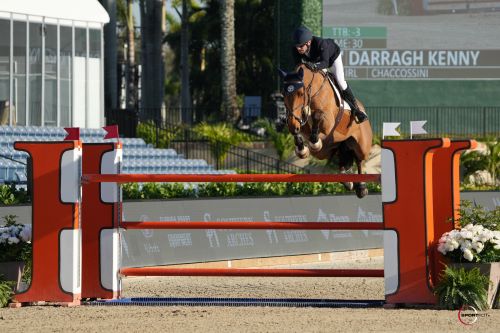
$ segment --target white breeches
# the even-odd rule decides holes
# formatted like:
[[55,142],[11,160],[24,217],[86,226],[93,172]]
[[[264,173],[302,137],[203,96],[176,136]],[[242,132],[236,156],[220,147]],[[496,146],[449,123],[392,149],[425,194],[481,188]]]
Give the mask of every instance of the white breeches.
[[329,68],[328,67],[328,72],[332,73],[337,81],[337,82],[342,90],[346,90],[348,86],[344,76],[344,67],[342,61],[342,57],[340,54],[335,60],[333,65]]

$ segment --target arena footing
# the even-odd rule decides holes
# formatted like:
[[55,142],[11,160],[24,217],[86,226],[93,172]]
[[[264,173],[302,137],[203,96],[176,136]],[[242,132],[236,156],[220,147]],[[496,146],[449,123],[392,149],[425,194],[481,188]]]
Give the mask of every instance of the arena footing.
[[370,308],[383,307],[386,301],[382,300],[344,300],[322,299],[302,299],[294,298],[276,299],[272,298],[268,299],[252,298],[160,298],[139,297],[135,298],[125,298],[116,300],[99,300],[82,302],[83,305],[98,306],[216,306],[239,307],[303,307],[326,308]]

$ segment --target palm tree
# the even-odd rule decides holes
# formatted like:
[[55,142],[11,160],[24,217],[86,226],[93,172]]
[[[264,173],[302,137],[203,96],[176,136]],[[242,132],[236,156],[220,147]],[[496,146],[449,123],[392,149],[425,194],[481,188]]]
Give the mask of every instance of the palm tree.
[[135,22],[132,10],[132,4],[133,0],[127,0],[127,16],[126,20],[127,36],[127,57],[126,61],[127,71],[127,92],[126,96],[127,104],[126,102],[127,108],[135,108],[137,99],[136,96],[137,90],[135,76]]
[[104,62],[104,75],[105,87],[104,91],[105,101],[105,109],[116,109],[118,105],[117,74],[117,40],[116,36],[117,20],[117,3],[113,0],[99,0],[110,16],[110,22],[104,26],[104,55],[105,53]]
[[236,81],[236,66],[235,49],[234,26],[234,0],[220,0],[221,26],[221,56],[222,78],[222,108],[226,118],[230,122],[235,123],[238,119],[240,115],[237,106]]
[[163,102],[164,86],[164,68],[162,54],[162,43],[164,31],[163,21],[164,15],[164,0],[140,0],[141,24],[141,51],[142,73],[141,79],[142,85],[142,106],[146,108],[155,108],[159,113]]
[[187,124],[191,124],[192,120],[191,103],[191,98],[189,80],[189,29],[188,22],[189,14],[188,9],[187,0],[182,0],[182,14],[178,14],[181,16],[181,80],[181,98],[182,118],[183,122]]
[[[181,116],[182,122],[186,124],[192,124],[192,102],[190,84],[190,54],[189,50],[190,40],[190,34],[189,25],[193,15],[197,13],[201,10],[197,3],[191,0],[183,0],[179,1],[177,0],[172,3],[173,7],[180,19],[180,53],[181,87],[181,97],[180,106],[182,111]],[[180,11],[176,8],[180,1],[182,10]]]
[[[203,120],[225,120],[225,113],[221,112],[222,98],[221,41],[221,0],[192,0],[187,3],[190,14],[188,19],[190,36],[189,51],[189,72],[190,84],[193,108],[197,122]],[[237,93],[243,92],[247,95],[262,96],[262,104],[264,108],[270,105],[270,94],[275,90],[274,73],[276,64],[273,60],[274,56],[272,26],[274,15],[274,1],[270,0],[235,1],[234,12],[235,20],[234,33],[236,61]],[[180,68],[181,56],[181,0],[174,0],[173,4],[178,7],[178,14],[166,13],[170,24],[168,33],[165,39],[170,48],[173,68],[166,69],[171,73],[167,78],[169,82],[167,94],[171,94],[170,100],[175,104],[180,97],[181,77],[181,72],[175,69]]]

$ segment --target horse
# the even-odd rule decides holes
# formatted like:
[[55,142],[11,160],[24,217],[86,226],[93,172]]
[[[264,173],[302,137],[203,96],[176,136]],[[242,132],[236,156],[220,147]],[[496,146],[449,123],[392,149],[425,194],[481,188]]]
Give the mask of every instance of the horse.
[[[295,153],[300,159],[305,159],[311,154],[318,159],[322,160],[327,159],[332,162],[336,156],[339,160],[338,165],[341,173],[347,173],[355,160],[358,174],[362,174],[362,163],[367,160],[372,146],[372,131],[369,119],[358,124],[348,110],[344,111],[344,100],[335,94],[327,74],[323,70],[313,70],[302,63],[295,72],[286,72],[279,69],[284,88],[283,92],[286,111],[286,119],[289,131],[294,136]],[[348,190],[355,189],[356,195],[361,198],[367,195],[368,191],[365,183],[343,183]],[[361,102],[357,101],[359,108],[365,113],[365,108]],[[308,141],[308,145],[304,142],[304,138]]]

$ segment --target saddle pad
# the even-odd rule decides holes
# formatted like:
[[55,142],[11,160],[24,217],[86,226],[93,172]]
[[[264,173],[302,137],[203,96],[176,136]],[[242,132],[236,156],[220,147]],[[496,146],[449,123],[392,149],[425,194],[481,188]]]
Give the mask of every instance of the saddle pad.
[[331,81],[330,74],[329,76],[327,72],[326,74],[330,84],[333,89],[335,94],[340,102],[344,104],[344,110],[348,110],[350,111],[351,109],[348,103],[344,101],[341,95],[339,90],[332,80]]
[[343,135],[346,135],[349,127],[351,123],[351,117],[349,112],[344,112],[340,121],[336,129],[334,130],[336,131]]
[[331,79],[329,75],[327,73],[327,77],[330,83],[330,84],[334,91],[339,101],[341,101],[344,105],[344,111],[349,111],[342,114],[342,118],[339,122],[339,123],[335,129],[337,132],[343,135],[346,135],[348,131],[348,127],[350,126],[352,120],[351,117],[351,109],[348,103],[344,101],[340,94],[339,90],[332,80]]

